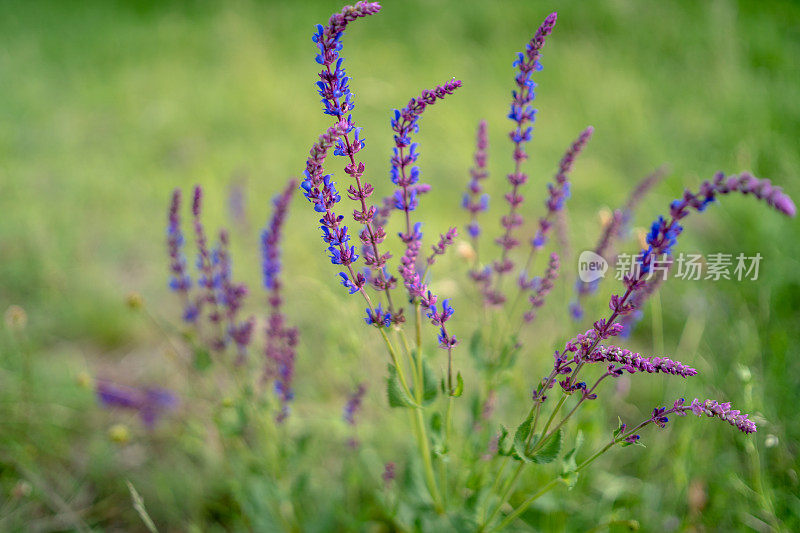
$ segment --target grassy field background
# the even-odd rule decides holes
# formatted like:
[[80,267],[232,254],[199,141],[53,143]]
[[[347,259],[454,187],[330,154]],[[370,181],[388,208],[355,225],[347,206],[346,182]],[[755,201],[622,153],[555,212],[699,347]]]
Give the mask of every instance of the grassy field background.
[[[29,315],[25,332],[3,332],[0,400],[0,529],[70,530],[76,512],[93,528],[116,530],[140,528],[124,480],[134,480],[156,522],[176,530],[225,528],[218,493],[225,468],[205,465],[167,446],[178,423],[164,423],[154,434],[95,406],[92,392],[80,384],[87,374],[179,388],[183,380],[169,363],[170,346],[143,314],[132,313],[123,303],[128,291],[140,291],[153,314],[175,322],[180,309],[166,288],[165,225],[169,191],[199,183],[205,188],[208,227],[232,226],[236,277],[251,282],[250,309],[261,310],[257,238],[275,192],[303,169],[308,149],[328,123],[315,90],[313,26],[341,7],[337,2],[232,2],[3,2],[0,17],[0,309],[19,304]],[[513,75],[511,61],[549,11],[559,10],[559,24],[547,45],[537,83],[537,118],[526,195],[531,222],[539,215],[546,186],[566,145],[589,123],[596,128],[594,138],[576,166],[569,212],[574,250],[590,249],[599,233],[598,210],[620,205],[637,180],[661,164],[669,164],[670,174],[636,213],[635,225],[645,226],[681,192],[720,171],[752,170],[800,198],[800,7],[792,2],[709,1],[705,2],[388,0],[380,15],[354,24],[345,37],[344,53],[356,100],[355,118],[364,128],[368,177],[382,195],[389,192],[390,113],[420,91],[455,76],[465,83],[458,93],[426,112],[420,137],[423,175],[434,187],[419,210],[430,236],[466,219],[458,206],[468,175],[477,120],[489,120],[492,206],[498,208],[511,162],[506,115]],[[800,529],[800,414],[800,226],[748,198],[730,198],[689,221],[678,250],[763,255],[758,282],[672,281],[649,306],[630,343],[642,352],[662,349],[701,371],[690,383],[638,375],[629,394],[616,393],[586,410],[581,423],[599,441],[619,414],[630,419],[678,396],[726,399],[757,417],[760,432],[748,439],[717,423],[683,419],[664,432],[646,434],[647,449],[626,450],[606,459],[574,490],[545,499],[533,513],[552,530],[583,530],[618,519],[638,519],[646,531]],[[360,302],[344,298],[318,239],[314,213],[295,197],[286,236],[287,312],[304,335],[298,358],[297,405],[288,431],[315,431],[344,441],[347,429],[337,422],[347,392],[362,379],[370,383],[360,438],[387,454],[398,447],[383,427],[391,418],[379,377],[386,371],[380,345],[362,328]],[[529,388],[551,363],[552,347],[577,330],[564,313],[574,269],[570,264],[539,326],[528,333],[514,392],[503,399],[497,421],[514,425],[523,412]],[[457,335],[465,339],[479,319],[461,261],[453,257],[441,264],[436,286],[452,295],[459,311]],[[245,190],[247,224],[230,218],[228,199],[232,183]],[[125,446],[110,441],[107,429],[122,420],[134,434]],[[603,313],[613,283],[606,283],[587,311],[587,320]],[[334,478],[315,479],[316,491],[337,490]],[[312,451],[326,457],[330,443],[318,436]],[[484,219],[488,234],[499,228],[495,209]],[[18,495],[21,480],[32,486],[31,494]]]

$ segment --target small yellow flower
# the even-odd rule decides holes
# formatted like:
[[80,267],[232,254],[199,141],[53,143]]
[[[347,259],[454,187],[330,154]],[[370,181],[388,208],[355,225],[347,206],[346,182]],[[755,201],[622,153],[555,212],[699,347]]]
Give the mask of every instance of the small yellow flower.
[[127,443],[130,439],[130,432],[127,426],[123,424],[115,424],[109,429],[108,434],[110,439],[114,442],[122,444]]
[[469,261],[474,260],[476,256],[476,252],[470,243],[465,241],[459,241],[457,245],[457,252],[460,257]]
[[232,398],[230,397],[224,397],[222,401],[222,406],[225,407],[232,407],[234,404],[234,402]]
[[143,307],[144,302],[143,298],[140,293],[134,291],[127,294],[125,301],[126,304],[130,309],[137,310]]
[[21,330],[25,328],[27,324],[27,315],[24,309],[17,305],[11,305],[6,309],[4,316],[6,326],[12,330]]
[[606,228],[611,221],[613,216],[613,214],[609,208],[603,206],[598,213],[601,225],[602,228]]
[[76,377],[77,384],[82,388],[86,389],[90,389],[92,385],[92,378],[90,374],[86,371],[80,371]]

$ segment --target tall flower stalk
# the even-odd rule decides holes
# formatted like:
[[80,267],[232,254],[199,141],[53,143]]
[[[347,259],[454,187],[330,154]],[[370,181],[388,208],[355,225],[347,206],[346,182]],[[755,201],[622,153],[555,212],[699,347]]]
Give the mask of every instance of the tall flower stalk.
[[294,397],[292,385],[294,372],[298,331],[296,327],[289,326],[282,310],[283,299],[282,294],[280,243],[290,201],[297,186],[297,180],[291,179],[284,190],[273,199],[274,210],[267,227],[263,230],[261,240],[263,284],[268,296],[269,313],[267,318],[265,352],[266,359],[262,378],[264,382],[273,381],[275,393],[280,405],[276,419],[279,423],[284,421],[289,413],[289,404]]
[[533,38],[527,45],[524,53],[520,52],[514,64],[519,71],[515,78],[517,89],[512,92],[511,110],[508,116],[516,125],[509,135],[514,146],[513,157],[515,167],[513,172],[507,176],[512,189],[504,196],[510,208],[507,214],[500,220],[505,233],[495,241],[501,248],[501,258],[493,263],[496,281],[493,289],[487,291],[486,298],[489,303],[499,305],[505,301],[505,297],[500,291],[500,284],[503,275],[512,271],[515,263],[509,256],[510,251],[519,246],[519,240],[513,236],[514,230],[523,224],[524,220],[518,210],[524,199],[518,189],[528,181],[528,175],[522,171],[522,163],[529,158],[524,146],[531,140],[536,111],[531,104],[535,97],[535,83],[532,78],[533,72],[543,70],[539,60],[546,37],[553,31],[557,18],[557,13],[551,13],[537,30]]

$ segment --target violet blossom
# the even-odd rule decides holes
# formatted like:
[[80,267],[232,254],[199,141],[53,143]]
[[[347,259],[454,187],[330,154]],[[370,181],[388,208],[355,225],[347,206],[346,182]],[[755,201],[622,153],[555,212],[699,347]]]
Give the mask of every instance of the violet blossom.
[[[536,85],[532,78],[533,71],[541,71],[540,52],[545,43],[545,37],[551,33],[557,19],[557,13],[551,13],[544,21],[526,47],[525,53],[520,52],[517,59],[513,64],[519,71],[515,78],[517,89],[511,92],[513,98],[508,116],[516,125],[509,135],[514,145],[513,157],[515,164],[514,172],[507,176],[512,190],[504,196],[509,205],[509,212],[500,220],[505,233],[496,240],[502,250],[501,258],[492,265],[499,278],[514,268],[514,264],[508,253],[520,243],[513,235],[513,230],[523,224],[523,218],[517,211],[523,200],[518,188],[527,182],[528,176],[521,169],[521,165],[528,157],[524,145],[532,139],[532,132],[536,111],[531,105],[535,97],[534,89]],[[487,300],[501,303],[506,300],[495,289],[493,294],[486,294]]]
[[105,380],[98,380],[96,384],[96,393],[98,400],[103,407],[110,408],[114,407],[136,411],[147,429],[153,429],[164,413],[177,407],[179,399],[171,391],[160,388],[139,388],[117,385]]
[[280,404],[279,412],[276,419],[281,424],[289,414],[289,404],[294,397],[292,386],[298,338],[298,329],[289,326],[282,311],[280,244],[283,229],[289,205],[294,191],[297,187],[297,181],[291,178],[283,191],[273,199],[273,214],[261,237],[262,264],[263,284],[268,294],[268,303],[270,311],[267,320],[265,353],[266,361],[262,380],[267,381],[273,378],[275,393]]
[[482,181],[488,178],[487,159],[488,138],[487,133],[487,122],[483,120],[479,123],[476,138],[476,149],[474,155],[474,163],[470,173],[471,179],[462,200],[462,207],[470,213],[470,222],[467,228],[474,245],[477,249],[477,240],[481,232],[477,217],[479,213],[487,210],[489,203],[489,194],[483,194]]

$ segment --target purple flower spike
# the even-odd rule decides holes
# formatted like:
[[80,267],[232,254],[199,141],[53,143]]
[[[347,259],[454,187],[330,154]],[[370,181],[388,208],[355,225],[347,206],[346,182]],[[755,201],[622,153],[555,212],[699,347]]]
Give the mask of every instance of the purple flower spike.
[[170,270],[171,276],[169,282],[170,289],[179,294],[184,302],[184,321],[193,322],[197,317],[194,304],[190,301],[189,294],[192,284],[188,271],[186,258],[183,252],[185,241],[181,226],[180,216],[181,194],[180,189],[175,189],[172,195],[168,216],[167,237],[167,243],[170,262]]
[[346,226],[340,225],[344,217],[336,214],[333,210],[341,198],[336,190],[330,175],[324,175],[324,169],[323,165],[328,151],[348,129],[345,123],[337,122],[334,126],[330,127],[327,132],[321,135],[319,140],[311,149],[304,173],[305,178],[300,185],[304,195],[314,207],[315,211],[324,213],[320,221],[323,232],[323,239],[328,245],[328,250],[332,264],[340,264],[352,271],[350,267],[358,258],[354,247],[348,244],[350,238]]
[[157,388],[148,388],[142,389],[117,385],[104,380],[98,380],[96,384],[96,392],[98,400],[103,407],[110,408],[114,407],[136,411],[147,429],[153,429],[163,414],[167,411],[174,409],[178,403],[177,397],[169,390]]
[[571,145],[560,161],[559,168],[553,183],[548,184],[548,198],[545,203],[547,210],[546,216],[539,220],[539,228],[531,244],[533,250],[541,249],[546,244],[549,231],[553,224],[555,216],[563,210],[564,205],[570,194],[570,185],[568,177],[574,163],[575,158],[579,155],[593,134],[594,128],[589,125]]
[[618,363],[619,365],[612,370],[616,373],[621,374],[623,370],[632,374],[637,372],[658,373],[663,373],[687,377],[696,376],[697,370],[681,363],[668,358],[652,357],[643,357],[638,353],[634,353],[629,350],[612,345],[606,346],[600,345],[586,356],[589,362],[601,362]]
[[343,419],[349,426],[356,426],[356,417],[359,413],[361,409],[364,396],[366,392],[366,388],[362,382],[357,387],[355,391],[350,395],[346,404],[343,410]]
[[227,323],[227,330],[228,338],[224,338],[222,348],[227,344],[228,339],[234,342],[238,353],[237,362],[241,364],[246,356],[247,347],[250,342],[254,321],[252,317],[242,321],[238,322],[238,313],[248,292],[247,285],[234,283],[231,276],[231,263],[229,251],[229,240],[228,233],[223,230],[220,234],[220,243],[215,253],[217,269],[215,286],[219,289],[217,299],[224,312]]
[[481,182],[488,178],[489,174],[487,168],[487,151],[488,145],[487,124],[484,120],[479,123],[477,133],[476,148],[474,156],[474,163],[470,173],[471,179],[468,185],[462,201],[462,207],[470,213],[470,222],[468,226],[468,232],[473,241],[473,246],[477,247],[477,239],[480,234],[480,226],[478,225],[477,218],[478,213],[488,210],[489,198],[488,194],[483,194],[483,187]]
[[[532,139],[532,124],[535,118],[536,111],[531,105],[535,97],[534,89],[536,85],[532,78],[533,71],[541,71],[540,52],[545,43],[545,37],[551,33],[558,15],[552,12],[544,21],[526,47],[525,53],[519,53],[518,58],[513,64],[519,71],[515,78],[517,89],[512,92],[512,102],[508,116],[516,125],[509,135],[514,145],[513,157],[515,164],[514,172],[507,176],[512,190],[504,196],[510,207],[508,214],[502,218],[501,223],[505,233],[495,241],[502,247],[501,259],[494,263],[494,269],[498,277],[514,269],[514,263],[509,257],[509,252],[520,244],[513,236],[513,230],[523,224],[523,218],[517,211],[524,200],[518,189],[527,182],[529,176],[521,171],[521,165],[528,157],[524,145]],[[498,294],[486,293],[487,300],[504,301]]]
[[[332,15],[327,26],[318,25],[312,39],[317,45],[319,53],[315,60],[324,67],[319,74],[318,90],[325,108],[324,113],[333,116],[343,129],[333,154],[347,157],[349,161],[344,170],[355,182],[347,190],[348,197],[360,206],[353,211],[353,219],[362,225],[359,237],[363,244],[363,253],[365,265],[377,271],[377,283],[373,284],[376,289],[386,292],[389,311],[393,313],[390,290],[394,285],[392,281],[384,276],[384,267],[391,256],[388,252],[381,255],[378,245],[384,241],[386,234],[382,224],[375,221],[377,208],[366,203],[374,190],[372,185],[362,181],[366,165],[356,161],[356,155],[366,145],[360,134],[360,128],[356,128],[349,112],[354,108],[353,97],[349,86],[350,80],[343,69],[343,60],[339,54],[342,48],[341,38],[347,25],[356,19],[377,13],[382,7],[376,2],[358,2],[352,6],[347,6],[339,13]],[[335,264],[345,264],[356,260],[355,247],[341,251],[331,250],[331,261]],[[402,314],[398,311],[394,318],[399,323],[402,319]],[[352,131],[353,138],[348,137]]]
[[415,164],[419,158],[418,143],[411,143],[411,135],[419,131],[419,120],[426,107],[451,94],[461,85],[461,81],[453,79],[431,90],[424,90],[419,98],[412,98],[403,110],[395,110],[391,125],[394,135],[395,146],[391,160],[391,168],[390,175],[392,183],[398,187],[394,194],[395,208],[405,213],[405,232],[400,234],[401,240],[407,245],[406,256],[400,271],[408,289],[410,298],[415,299],[424,289],[412,280],[413,276],[409,271],[412,255],[415,264],[421,237],[418,224],[412,227],[410,213],[418,206],[418,194],[413,187],[419,185],[420,169]]
[[751,420],[749,420],[748,415],[737,410],[731,408],[730,403],[720,403],[714,400],[708,399],[701,403],[698,399],[694,399],[689,407],[683,407],[684,410],[689,410],[698,416],[705,414],[709,417],[715,417],[727,422],[741,431],[746,434],[755,433],[757,430],[756,424]]
[[524,316],[524,320],[529,323],[536,319],[536,310],[544,305],[547,296],[552,289],[557,278],[560,265],[559,258],[556,253],[552,253],[544,276],[536,286],[536,290],[530,297],[531,308]]
[[[212,325],[211,331],[219,330],[217,325],[221,323],[223,316],[220,308],[219,293],[221,278],[219,274],[219,254],[213,254],[209,249],[204,227],[201,220],[202,202],[202,189],[199,185],[194,188],[192,209],[195,238],[198,252],[196,265],[199,272],[197,283],[203,291],[197,297],[191,312],[199,316],[206,303],[210,308],[208,318]],[[213,333],[209,343],[214,350],[224,349],[225,339],[217,333]]]
[[367,325],[373,325],[378,328],[383,327],[389,327],[391,324],[391,314],[387,312],[385,314],[380,303],[374,311],[368,307],[366,310],[366,316],[364,319]]
[[[605,222],[601,235],[594,249],[594,253],[606,259],[611,269],[616,263],[616,253],[611,249],[614,239],[623,238],[627,232],[632,215],[636,207],[645,195],[663,179],[667,172],[666,167],[661,167],[642,179],[630,194],[624,206],[614,211],[609,220]],[[600,283],[596,282],[585,283],[579,279],[576,282],[576,301],[571,306],[576,312],[570,313],[574,320],[580,320],[582,313],[581,301],[588,295],[596,291]]]
[[714,417],[727,422],[741,431],[746,434],[755,433],[757,430],[756,424],[748,418],[749,415],[742,413],[738,410],[732,409],[730,403],[720,403],[714,400],[708,399],[702,402],[695,398],[690,405],[686,405],[684,398],[680,398],[674,402],[673,408],[661,407],[654,409],[650,418],[638,427],[642,427],[649,423],[654,423],[663,429],[669,420],[667,415],[675,413],[678,416],[684,416],[690,412],[698,416],[698,417],[704,414],[709,417]]
[[455,227],[451,227],[446,234],[440,234],[440,238],[437,244],[432,246],[432,253],[426,261],[428,266],[433,266],[438,255],[443,255],[446,251],[447,248],[453,244],[454,240],[457,236],[457,231]]
[[280,423],[284,421],[289,413],[288,405],[294,397],[292,386],[298,337],[298,329],[287,325],[285,316],[282,312],[280,242],[289,204],[297,184],[297,180],[291,179],[283,191],[273,199],[273,214],[267,226],[262,233],[262,265],[264,286],[268,292],[268,302],[270,310],[266,328],[265,363],[262,382],[274,380],[274,391],[281,405],[276,420]]
[[[701,213],[721,195],[737,192],[764,200],[771,207],[788,216],[795,216],[796,210],[793,202],[778,186],[773,186],[769,180],[757,178],[748,173],[727,177],[720,171],[714,177],[712,181],[704,181],[699,188],[697,194],[685,189],[683,196],[670,204],[670,220],[660,217],[654,221],[647,236],[648,248],[642,250],[635,259],[636,267],[633,272],[625,276],[624,281],[627,288],[625,295],[612,297],[612,308],[618,316],[625,316],[641,306],[649,295],[653,293],[663,279],[660,275],[647,281],[647,273],[656,268],[666,269],[671,262],[671,252],[683,228],[678,222],[687,216],[693,210]],[[631,328],[630,322],[626,327]]]
[[395,478],[396,474],[396,466],[394,462],[387,462],[384,467],[384,471],[381,477],[383,481],[386,488],[390,486]]

